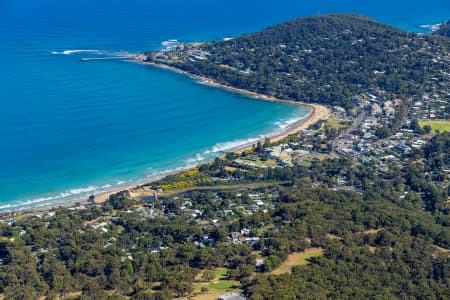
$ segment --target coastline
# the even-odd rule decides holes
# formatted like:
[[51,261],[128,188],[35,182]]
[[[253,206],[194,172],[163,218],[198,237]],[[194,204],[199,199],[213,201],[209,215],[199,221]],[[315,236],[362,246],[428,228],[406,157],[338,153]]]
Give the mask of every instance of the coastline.
[[289,100],[284,100],[250,91],[229,86],[218,83],[208,78],[196,75],[190,73],[168,65],[150,62],[136,61],[137,63],[151,66],[171,71],[197,80],[206,85],[213,87],[222,89],[247,96],[256,99],[266,101],[286,103],[297,105],[305,106],[310,108],[310,112],[308,114],[297,121],[291,124],[281,131],[272,133],[262,138],[249,143],[228,149],[226,152],[241,152],[252,148],[253,145],[260,141],[262,142],[266,137],[269,138],[272,143],[277,142],[290,135],[305,129],[318,121],[326,119],[329,115],[330,111],[326,106],[322,105]]
[[[226,153],[235,152],[239,153],[251,149],[257,142],[264,142],[265,138],[269,138],[271,143],[277,142],[288,136],[303,130],[320,120],[326,119],[330,113],[329,109],[325,106],[317,104],[306,103],[298,101],[283,100],[249,91],[220,84],[208,78],[195,75],[189,73],[171,66],[149,62],[144,62],[135,60],[134,62],[159,68],[168,70],[197,80],[202,84],[240,94],[256,99],[267,101],[287,103],[309,107],[310,110],[307,115],[289,125],[285,128],[281,130],[273,132],[256,140],[222,151]],[[173,175],[192,168],[192,166],[188,166],[183,168],[179,168],[175,170],[137,181],[128,185],[112,189],[112,190],[95,194],[94,204],[101,204],[107,201],[110,195],[127,190],[133,195],[133,190],[147,184],[160,180],[166,176]],[[89,203],[87,198],[68,202],[57,205],[51,204],[47,207],[32,208],[25,210],[21,210],[0,212],[0,217],[11,216],[17,216],[34,215],[46,212],[54,208],[75,208]],[[209,163],[212,159],[205,161],[197,164]]]
[[[267,101],[287,103],[309,107],[310,109],[309,113],[300,119],[289,125],[285,129],[270,134],[254,141],[225,150],[224,152],[235,152],[239,153],[251,149],[257,142],[264,142],[265,138],[269,138],[271,143],[276,143],[288,136],[297,133],[315,123],[319,121],[328,118],[330,111],[326,106],[317,104],[308,103],[297,101],[283,100],[249,91],[220,84],[208,78],[191,74],[190,73],[171,66],[149,62],[138,61],[136,60],[137,63],[151,66],[171,71],[197,80],[204,84],[212,87],[219,88],[260,100]],[[94,204],[100,204],[106,202],[110,195],[126,190],[130,191],[131,195],[134,188],[154,182],[166,176],[173,175],[185,170],[191,169],[193,167],[186,167],[175,171],[160,175],[154,178],[141,181],[135,184],[108,192],[102,193],[95,195]],[[199,163],[199,164],[211,162],[211,160]]]
[[[234,152],[240,153],[247,150],[252,149],[253,145],[259,142],[264,142],[265,138],[269,138],[271,143],[276,143],[288,136],[297,133],[302,130],[303,130],[320,120],[328,118],[329,110],[325,106],[312,104],[307,104],[311,109],[309,113],[301,119],[288,126],[280,132],[275,133],[251,142],[231,148],[225,151],[229,153]],[[160,175],[154,178],[142,181],[133,185],[112,191],[95,195],[94,203],[99,204],[106,202],[110,195],[126,190],[133,194],[132,190],[137,187],[151,183],[170,175],[173,175],[185,170],[191,169],[193,167],[187,167],[185,168],[180,168],[179,170]],[[213,160],[209,160],[204,162],[200,162],[200,164],[211,162]],[[269,100],[273,102],[278,100]],[[282,100],[278,101],[287,102]]]

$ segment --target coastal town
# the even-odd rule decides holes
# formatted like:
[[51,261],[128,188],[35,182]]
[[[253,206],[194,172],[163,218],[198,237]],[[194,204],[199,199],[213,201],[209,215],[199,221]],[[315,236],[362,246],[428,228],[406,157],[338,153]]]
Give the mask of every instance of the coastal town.
[[[398,94],[374,84],[336,103],[306,103],[312,111],[303,119],[279,133],[222,153],[220,157],[162,178],[103,195],[93,195],[86,200],[67,207],[50,208],[40,211],[6,213],[0,216],[0,266],[19,266],[31,274],[3,276],[13,283],[21,276],[35,280],[37,288],[55,290],[55,299],[214,299],[221,300],[314,298],[319,291],[324,298],[349,298],[365,294],[360,291],[369,285],[376,295],[391,296],[389,284],[409,285],[411,294],[418,295],[427,286],[427,293],[447,293],[445,268],[449,253],[447,222],[448,218],[450,170],[448,157],[450,124],[450,73],[443,66],[438,78],[428,80],[421,88],[422,93]],[[170,69],[208,82],[213,85],[272,101],[278,99],[274,93],[264,95],[238,87],[231,87],[222,82],[178,68],[176,62],[208,62],[215,58],[198,43],[185,43],[169,39],[163,43],[164,50],[139,54],[133,58],[139,62]],[[348,294],[332,294],[327,286],[342,278],[348,281],[353,273],[363,277],[361,285],[355,279]],[[257,69],[234,62],[212,61],[217,67],[245,77]],[[417,269],[419,265],[427,265],[432,271],[405,279],[405,270]],[[274,48],[292,61],[304,59],[287,54],[288,46],[278,42]],[[444,51],[433,61],[437,65],[450,65],[450,55]],[[293,76],[287,71],[272,79],[276,83]],[[369,75],[378,78],[385,76],[385,70],[376,70]],[[430,283],[432,278],[444,286],[443,292]],[[44,274],[47,283],[38,280],[35,269]],[[14,253],[24,261],[16,262],[9,253]],[[313,50],[302,49],[302,55],[308,56]],[[360,44],[364,41],[350,39],[349,43]],[[319,87],[327,90],[333,81]],[[398,45],[398,53],[409,47]],[[311,284],[318,276],[320,284]],[[395,272],[394,280],[387,274]],[[407,294],[396,294],[400,299]],[[320,274],[319,268],[328,268]],[[371,278],[369,274],[382,274]]]
[[[328,136],[321,132],[317,135],[318,130],[306,130],[301,132],[297,144],[281,144],[265,150],[264,157],[251,157],[237,160],[238,163],[261,167],[292,166],[293,162],[318,153],[323,153],[346,156],[361,162],[376,160],[383,167],[387,163],[397,160],[404,154],[424,145],[435,129],[443,129],[435,126],[440,123],[444,124],[444,129],[448,129],[448,122],[450,115],[449,101],[450,97],[450,74],[448,68],[442,68],[440,78],[434,77],[426,83],[426,92],[411,99],[400,99],[394,94],[388,92],[376,86],[371,87],[367,92],[351,97],[350,101],[356,105],[349,110],[339,106],[330,107],[334,118],[339,124],[346,124],[350,126],[337,126],[334,132],[339,131],[339,136]],[[170,66],[178,61],[202,62],[212,59],[210,53],[204,50],[201,43],[183,43],[176,40],[163,42],[164,50],[143,54],[138,59],[165,66]],[[439,65],[450,65],[450,58],[446,52],[432,59],[432,63]],[[245,74],[249,74],[251,69],[237,68],[221,63],[219,67]],[[280,44],[277,51],[283,53],[286,49],[286,45]],[[374,76],[384,76],[384,71],[375,70]],[[265,161],[269,158],[275,158],[267,163],[261,163],[261,158]],[[400,48],[389,52],[402,52]],[[225,38],[225,42],[232,41],[232,38]],[[298,60],[302,57],[290,57],[294,60]],[[421,123],[424,130],[418,130]],[[251,51],[251,49],[241,49],[241,51]],[[318,142],[321,148],[316,147]],[[424,52],[430,51],[423,48]]]
[[[286,182],[281,179],[266,181],[270,170],[299,167],[310,168],[323,160],[343,158],[353,160],[354,167],[372,165],[375,175],[383,179],[393,166],[402,170],[408,162],[408,154],[424,146],[434,135],[430,121],[448,119],[449,90],[438,86],[439,91],[412,101],[412,106],[406,106],[404,99],[394,98],[380,90],[375,90],[353,97],[357,105],[349,111],[339,106],[330,107],[328,116],[304,129],[272,144],[268,138],[249,149],[226,153],[225,157],[218,159],[209,167],[200,166],[173,176],[167,180],[163,180],[132,188],[122,194],[127,204],[116,202],[117,195],[113,195],[106,201],[115,209],[105,211],[92,220],[84,222],[80,230],[83,235],[91,231],[105,236],[103,248],[115,247],[117,238],[114,233],[118,227],[124,226],[124,213],[148,220],[184,218],[202,228],[203,234],[185,235],[179,242],[189,243],[199,248],[214,247],[219,240],[228,245],[240,245],[254,249],[254,268],[260,272],[268,269],[263,266],[269,262],[257,251],[268,232],[276,233],[281,229],[272,223],[261,222],[241,227],[222,236],[216,231],[245,217],[251,218],[270,214],[280,200],[280,194],[275,187]],[[215,295],[216,299],[238,300],[245,299],[237,282],[224,275],[212,276],[212,284],[200,278],[194,285],[194,294]],[[338,176],[332,180],[311,182],[311,189],[326,185],[332,190],[343,190],[362,193],[362,186],[353,184],[346,176]],[[96,202],[94,196],[88,203],[69,207],[68,211],[80,213],[94,209],[104,209],[105,204]],[[14,214],[3,216],[0,222],[15,227],[25,215]],[[53,209],[39,213],[30,214],[31,219],[51,220],[57,214]],[[163,242],[148,248],[150,254],[159,255],[168,249]],[[133,251],[132,247],[122,249],[121,262],[133,261]],[[392,128],[394,122],[398,123],[391,134],[384,137],[383,128]],[[47,252],[47,247],[33,249],[33,255]],[[25,237],[29,232],[21,228],[17,233],[17,238]],[[318,247],[312,255],[322,255],[323,249]],[[421,126],[419,122],[429,122],[431,128]],[[447,176],[450,180],[450,169],[441,169]],[[216,284],[224,285],[224,289],[213,288]],[[407,191],[402,191],[402,197],[407,196]],[[8,241],[13,242],[16,237],[10,237]],[[153,289],[158,290],[158,284]]]

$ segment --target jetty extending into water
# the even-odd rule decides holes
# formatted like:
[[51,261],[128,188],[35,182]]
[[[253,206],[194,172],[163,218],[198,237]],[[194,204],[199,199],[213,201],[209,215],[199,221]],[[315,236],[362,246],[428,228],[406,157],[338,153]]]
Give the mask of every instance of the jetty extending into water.
[[80,61],[85,61],[102,60],[119,60],[134,59],[134,56],[119,56],[117,57],[92,57],[80,58]]

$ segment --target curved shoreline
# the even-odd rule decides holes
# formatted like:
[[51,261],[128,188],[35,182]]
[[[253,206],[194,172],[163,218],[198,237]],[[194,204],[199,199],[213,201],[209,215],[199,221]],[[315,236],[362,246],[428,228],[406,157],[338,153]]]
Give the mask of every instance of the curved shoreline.
[[301,102],[301,101],[284,100],[250,91],[229,86],[218,83],[209,78],[195,75],[172,66],[158,63],[138,61],[136,60],[137,63],[171,71],[197,80],[201,83],[209,86],[222,89],[247,96],[256,99],[265,101],[280,102],[309,107],[310,111],[308,114],[279,132],[275,132],[255,141],[239,146],[231,148],[224,152],[241,152],[250,148],[259,141],[263,141],[266,137],[270,139],[271,142],[278,142],[289,135],[294,134],[306,128],[320,120],[326,119],[330,115],[330,110],[324,105]]
[[[309,107],[310,111],[305,115],[282,130],[278,130],[253,141],[224,150],[221,152],[242,152],[251,148],[259,142],[263,142],[268,137],[272,143],[277,142],[290,135],[297,133],[318,121],[327,118],[330,112],[328,108],[322,105],[301,102],[297,101],[283,100],[253,92],[224,85],[218,83],[208,78],[195,75],[189,73],[171,66],[148,62],[134,61],[138,63],[164,69],[180,74],[184,75],[197,80],[202,84],[240,94],[256,99],[267,101],[287,103]],[[97,193],[93,193],[95,197],[94,203],[99,204],[107,201],[110,195],[126,190],[132,190],[133,188],[154,182],[163,178],[192,168],[192,166],[186,166],[172,171],[157,175],[150,178],[141,179],[122,187],[113,189],[109,191],[104,191]],[[17,214],[21,215],[30,214],[35,214],[40,212],[44,212],[56,207],[74,207],[88,203],[88,199],[81,198],[79,199],[59,204],[49,204],[49,206],[32,208],[21,210],[15,210],[0,212],[0,216]],[[212,161],[212,159],[196,164],[203,164]]]
[[[259,142],[264,142],[265,138],[269,138],[271,143],[274,143],[279,141],[290,135],[300,132],[318,121],[328,118],[330,111],[326,106],[322,105],[302,102],[298,101],[284,100],[260,94],[246,90],[232,87],[220,84],[208,78],[192,74],[174,67],[162,64],[135,60],[136,63],[142,64],[174,72],[197,80],[202,84],[240,94],[256,99],[267,101],[287,103],[297,105],[305,106],[310,108],[310,112],[297,121],[289,125],[284,129],[279,132],[278,131],[261,138],[254,141],[225,150],[222,152],[242,152],[251,148]],[[191,169],[193,167],[188,167],[162,175],[160,175],[152,179],[143,180],[133,185],[112,191],[95,195],[95,203],[99,204],[108,200],[109,196],[124,190],[130,190],[137,186],[140,186],[154,182],[166,176],[175,174],[185,170]],[[199,162],[198,164],[208,163],[213,160],[209,160],[204,162]]]

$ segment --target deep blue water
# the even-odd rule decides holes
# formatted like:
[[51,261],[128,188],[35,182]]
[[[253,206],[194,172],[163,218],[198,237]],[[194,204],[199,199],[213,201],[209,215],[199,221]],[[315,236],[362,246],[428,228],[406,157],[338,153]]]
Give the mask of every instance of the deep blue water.
[[20,209],[70,201],[173,169],[186,166],[218,155],[221,150],[236,144],[268,133],[305,114],[308,109],[291,105],[259,101],[202,85],[191,79],[166,71],[126,62],[101,61],[81,63],[78,58],[89,53],[53,54],[69,50],[98,50],[110,53],[123,51],[133,53],[144,50],[160,48],[162,40],[203,41],[228,37],[259,30],[267,26],[298,16],[332,12],[363,13],[382,21],[412,31],[425,31],[420,25],[438,23],[450,18],[450,1],[444,1],[327,1],[247,1],[227,0],[172,1],[116,0],[78,1],[34,0],[0,0],[0,210]]

